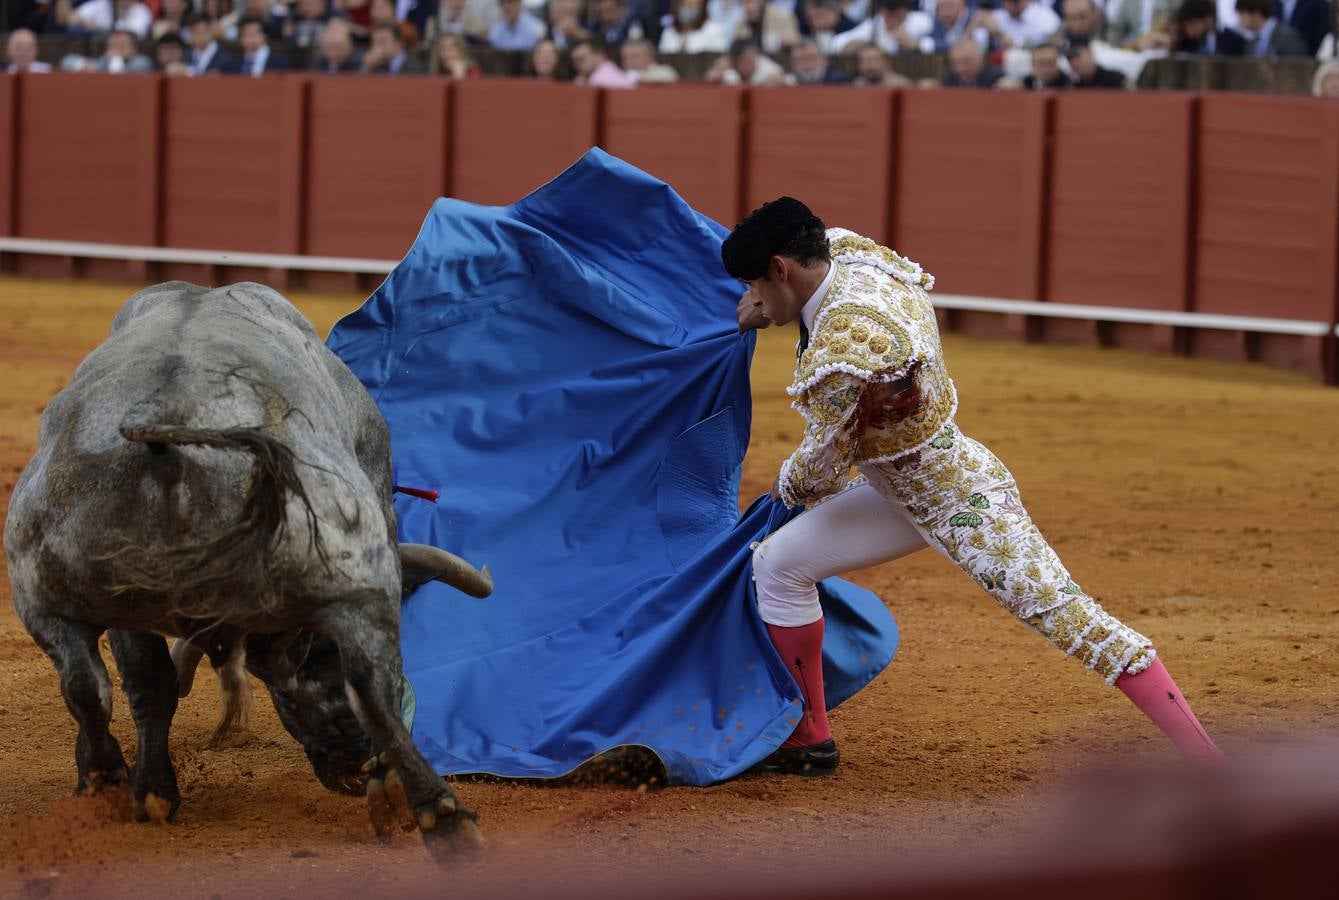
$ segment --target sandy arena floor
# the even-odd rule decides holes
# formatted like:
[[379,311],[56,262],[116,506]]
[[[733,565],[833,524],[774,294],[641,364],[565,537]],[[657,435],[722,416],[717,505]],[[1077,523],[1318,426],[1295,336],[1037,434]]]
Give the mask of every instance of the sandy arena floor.
[[[1075,348],[1032,346],[949,337],[945,348],[963,400],[959,424],[1002,456],[1020,480],[1027,506],[1079,580],[1116,614],[1151,636],[1209,730],[1230,754],[1333,728],[1339,707],[1339,491],[1339,391],[1271,369]],[[754,775],[715,788],[639,792],[628,788],[465,783],[458,790],[478,812],[491,848],[484,863],[440,882],[455,895],[506,887],[539,892],[585,874],[629,870],[662,880],[672,870],[821,861],[860,852],[895,857],[946,840],[962,854],[1009,853],[1025,841],[1020,826],[1044,805],[1037,798],[1081,772],[1120,759],[1167,760],[1172,748],[1120,695],[1017,624],[946,561],[928,552],[853,577],[885,597],[903,629],[903,649],[884,675],[831,718],[844,756],[839,777],[813,781]],[[182,704],[172,738],[184,800],[179,823],[160,827],[112,822],[99,800],[71,798],[75,727],[61,700],[54,669],[14,618],[7,578],[0,583],[0,896],[172,895],[208,897],[341,895],[439,878],[415,837],[381,845],[372,836],[360,801],[324,792],[269,707],[259,702],[247,732],[229,749],[201,751],[217,715],[212,678]],[[40,410],[105,332],[129,288],[88,284],[0,280],[0,505],[32,453]],[[783,397],[794,353],[791,334],[763,334],[755,367],[755,431],[744,482],[746,498],[764,491],[801,429]],[[323,333],[358,297],[296,295],[294,299]],[[118,694],[114,730],[130,755],[135,744],[124,697]]]

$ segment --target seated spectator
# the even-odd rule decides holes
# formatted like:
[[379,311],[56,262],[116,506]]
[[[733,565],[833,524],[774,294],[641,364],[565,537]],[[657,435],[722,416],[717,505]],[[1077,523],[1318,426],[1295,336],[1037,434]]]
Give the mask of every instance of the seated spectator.
[[191,75],[198,76],[210,73],[235,73],[238,69],[238,61],[226,51],[220,48],[216,38],[213,21],[198,13],[192,13],[186,18],[185,23],[190,50],[186,60]]
[[1128,87],[1125,77],[1118,72],[1099,66],[1089,43],[1081,41],[1075,41],[1066,45],[1064,54],[1075,77],[1074,88],[1079,89],[1120,89]]
[[546,81],[559,81],[559,74],[562,60],[560,52],[554,42],[550,40],[544,40],[537,43],[532,50],[530,58],[530,74],[534,79]]
[[[846,53],[848,48],[860,43],[871,43],[890,55],[916,51],[933,28],[933,21],[924,13],[913,9],[914,0],[875,0],[876,14],[855,27],[835,36],[831,43],[833,53]],[[964,0],[945,0],[961,4]]]
[[6,51],[8,64],[6,70],[9,74],[28,73],[46,73],[51,71],[51,66],[47,63],[37,60],[39,47],[36,35],[31,29],[19,28],[8,35]]
[[790,56],[790,72],[786,78],[786,83],[790,85],[816,85],[845,83],[847,79],[843,71],[830,65],[828,60],[812,40],[806,38],[792,48]]
[[990,35],[969,9],[965,0],[936,0],[933,20],[928,32],[920,40],[918,45],[921,52],[929,54],[950,52],[964,37],[971,37],[984,49],[989,46]]
[[152,29],[153,15],[148,6],[133,0],[89,0],[77,6],[72,6],[71,0],[56,0],[54,8],[54,22],[66,31],[104,33],[114,30],[128,30],[140,38],[147,37]]
[[282,32],[284,40],[290,44],[300,48],[321,45],[326,24],[332,19],[327,4],[327,0],[298,0],[284,22]]
[[151,30],[151,35],[156,41],[169,31],[184,36],[184,18],[191,9],[190,0],[161,0],[157,19],[153,23]]
[[573,47],[571,53],[572,62],[577,74],[575,80],[580,84],[608,88],[631,88],[636,86],[636,82],[619,68],[609,57],[607,49],[601,37],[597,34],[580,42]]
[[[456,34],[465,37],[467,41],[481,43],[485,41],[493,23],[486,14],[480,12],[467,0],[440,0],[440,5],[433,23],[433,33],[438,35],[447,34]],[[497,9],[495,4],[491,9]]]
[[1309,56],[1304,40],[1291,26],[1281,23],[1274,15],[1274,0],[1236,0],[1235,6],[1238,22],[1236,26],[1223,32],[1218,41],[1219,52],[1224,55],[1249,57],[1259,59],[1284,56]]
[[1059,51],[1053,44],[1042,44],[1033,48],[1031,55],[1031,71],[1023,80],[1022,87],[1027,90],[1040,90],[1061,89],[1073,87],[1075,83],[1074,79],[1063,70],[1059,63]]
[[330,19],[320,34],[319,52],[313,61],[312,69],[329,74],[337,74],[357,72],[361,67],[361,59],[354,48],[351,29],[348,23],[341,19]]
[[715,61],[704,76],[704,80],[730,85],[775,86],[785,84],[785,70],[777,63],[763,54],[756,46],[744,41],[737,41],[732,45],[729,53]]
[[772,54],[779,53],[782,49],[794,46],[800,39],[798,24],[793,13],[766,0],[741,0],[742,14],[739,18],[734,35],[736,39],[747,40],[760,46],[764,52]]
[[413,49],[418,47],[422,40],[422,35],[414,24],[408,21],[402,21],[397,12],[397,0],[371,0],[370,6],[372,26],[383,24],[388,24],[400,30],[404,44],[408,48]]
[[[964,36],[949,51],[950,70],[943,76],[941,83],[946,87],[991,88],[1003,77],[1003,72],[987,62],[985,52],[980,43],[973,36]],[[942,4],[947,0],[938,0]]]
[[621,49],[621,60],[624,71],[639,84],[662,83],[672,83],[679,81],[679,74],[673,67],[658,61],[652,43],[645,39],[637,39],[625,42]]
[[262,22],[267,38],[271,42],[283,42],[282,28],[288,14],[277,14],[271,4],[271,0],[241,0],[241,8],[237,20],[235,32],[231,39],[240,39],[240,28],[242,19],[256,19]]
[[1217,51],[1217,5],[1215,0],[1183,0],[1173,16],[1171,30],[1170,51],[1176,54],[1199,55],[1214,55]]
[[408,52],[401,29],[396,24],[380,23],[372,27],[369,46],[363,57],[361,70],[369,74],[397,75],[404,74],[423,74],[424,69],[422,63]]
[[1177,8],[1177,0],[1115,0],[1107,9],[1109,21],[1106,32],[1108,42],[1113,45],[1139,51],[1170,48],[1171,39],[1171,24]]
[[844,16],[837,0],[806,0],[799,8],[804,13],[799,22],[802,35],[813,39],[821,51],[828,54],[836,52],[832,44],[835,36],[854,29],[857,24]]
[[663,54],[672,53],[696,54],[712,52],[724,53],[730,46],[730,33],[722,23],[708,17],[706,0],[672,0],[669,13],[663,21],[658,50]]
[[890,57],[873,44],[859,44],[855,49],[857,72],[851,83],[858,86],[910,87],[913,83],[910,79],[897,73],[892,70]]
[[1057,40],[1060,44],[1083,41],[1090,43],[1099,39],[1101,24],[1101,13],[1095,0],[1063,0],[1061,9],[1063,26],[1062,31]]
[[430,63],[430,72],[457,80],[470,79],[482,77],[482,69],[473,61],[466,39],[460,34],[445,34],[439,37],[435,45]]
[[1312,86],[1312,92],[1314,96],[1332,99],[1339,99],[1339,62],[1332,61],[1323,64],[1318,68],[1314,76]]
[[627,0],[592,0],[593,19],[589,24],[589,30],[601,37],[607,47],[616,50],[627,40],[644,37],[648,34],[648,27],[629,8]]
[[72,54],[62,60],[61,69],[68,71],[84,71],[117,74],[128,72],[137,73],[153,72],[154,67],[153,62],[147,57],[139,53],[136,36],[132,32],[119,30],[112,32],[108,35],[103,55],[97,58],[87,58]]
[[157,70],[168,76],[190,75],[189,68],[186,63],[186,44],[179,33],[171,31],[165,33],[158,38],[154,48],[154,62]]
[[336,14],[348,21],[352,27],[351,30],[353,34],[370,36],[373,23],[371,12],[371,0],[334,0]]
[[235,10],[233,0],[198,0],[198,11],[211,21],[214,29],[215,39],[222,41],[235,41],[237,34],[236,28],[237,22],[240,17],[239,13]]
[[1335,10],[1330,0],[1283,0],[1279,3],[1276,13],[1280,18],[1280,22],[1289,26],[1298,32],[1307,48],[1308,55],[1319,57],[1319,50],[1327,37],[1332,37],[1336,24],[1334,16]]
[[523,8],[522,0],[500,0],[501,19],[492,27],[488,35],[488,41],[495,49],[507,51],[527,51],[532,49],[535,43],[544,38],[546,27],[541,20]]
[[582,24],[581,0],[550,0],[546,7],[547,19],[547,36],[557,49],[565,49],[590,36],[591,32]]
[[1040,0],[1002,0],[1000,8],[993,10],[981,10],[978,16],[978,25],[989,33],[995,46],[1002,49],[1021,48],[1031,48],[1048,41],[1060,31],[1061,20],[1051,7]]
[[743,13],[741,0],[707,0],[706,9],[708,18],[722,27],[727,34],[733,34]]
[[272,51],[270,44],[265,21],[260,17],[246,16],[239,20],[238,31],[238,41],[243,53],[243,57],[238,70],[239,74],[255,77],[272,72],[290,70],[292,66],[288,59]]

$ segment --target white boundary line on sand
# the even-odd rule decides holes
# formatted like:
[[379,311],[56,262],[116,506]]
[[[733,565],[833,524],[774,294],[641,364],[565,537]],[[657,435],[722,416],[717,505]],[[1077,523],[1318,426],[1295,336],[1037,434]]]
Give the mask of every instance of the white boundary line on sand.
[[[1324,322],[1186,312],[1095,306],[944,294],[933,294],[934,306],[943,309],[1073,319],[1309,336],[1339,335],[1339,326]],[[387,274],[397,265],[398,261],[136,246],[0,237],[0,252],[107,259],[351,273]]]

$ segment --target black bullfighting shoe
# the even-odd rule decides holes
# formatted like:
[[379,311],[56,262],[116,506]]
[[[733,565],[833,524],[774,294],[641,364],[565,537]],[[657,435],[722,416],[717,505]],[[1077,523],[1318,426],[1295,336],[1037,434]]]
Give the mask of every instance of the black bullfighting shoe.
[[753,771],[799,775],[806,777],[821,777],[835,774],[841,756],[834,740],[830,739],[820,744],[802,748],[780,748],[754,767]]

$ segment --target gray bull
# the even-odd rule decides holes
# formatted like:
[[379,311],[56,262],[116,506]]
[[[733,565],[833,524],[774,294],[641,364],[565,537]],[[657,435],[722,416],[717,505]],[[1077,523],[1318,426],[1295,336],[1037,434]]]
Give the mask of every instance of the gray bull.
[[[366,789],[374,820],[383,830],[395,814],[411,814],[439,862],[479,846],[474,818],[415,748],[401,717],[400,603],[402,592],[433,577],[480,597],[491,592],[490,575],[435,547],[397,544],[388,429],[367,392],[291,304],[270,288],[248,283],[213,290],[172,282],[138,292],[116,314],[109,338],[89,355],[42,415],[37,452],[16,484],[5,525],[4,544],[18,617],[57,667],[66,704],[77,723],[78,791],[105,789],[128,781],[143,816],[172,817],[181,803],[167,738],[178,700],[179,680],[164,635],[183,637],[225,671],[242,663],[266,683],[285,727],[301,741],[323,784],[346,791]],[[97,642],[106,630],[137,729],[139,752],[129,775],[119,745],[108,729],[113,696]],[[185,692],[193,666],[189,651],[178,654]]]

